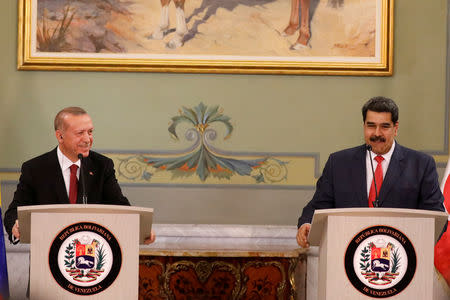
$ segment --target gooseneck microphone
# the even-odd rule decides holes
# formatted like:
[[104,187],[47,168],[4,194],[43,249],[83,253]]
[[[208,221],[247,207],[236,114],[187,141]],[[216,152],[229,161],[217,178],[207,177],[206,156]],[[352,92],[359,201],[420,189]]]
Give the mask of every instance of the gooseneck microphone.
[[366,148],[369,154],[370,161],[373,178],[375,190],[375,199],[372,203],[374,208],[375,207],[379,207],[379,201],[378,197],[379,197],[377,189],[377,185],[375,177],[375,174],[373,166],[373,162],[371,153],[372,149],[371,145],[368,145],[367,143]]
[[83,156],[81,153],[77,155],[80,160],[80,180],[82,188],[82,202],[83,204],[87,204],[87,198],[85,186],[85,179],[83,173]]

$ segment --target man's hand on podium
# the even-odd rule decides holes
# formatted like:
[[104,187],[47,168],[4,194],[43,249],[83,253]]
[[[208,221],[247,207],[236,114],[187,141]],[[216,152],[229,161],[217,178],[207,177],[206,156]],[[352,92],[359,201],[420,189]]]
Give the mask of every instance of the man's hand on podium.
[[20,239],[19,224],[17,219],[16,219],[15,223],[12,229],[12,233],[14,237],[18,240]]
[[310,246],[310,244],[308,242],[308,236],[310,231],[311,225],[312,224],[306,223],[304,224],[302,224],[300,228],[298,230],[296,238],[297,238],[297,243],[303,248],[309,248]]
[[152,229],[149,237],[145,239],[144,244],[150,244],[154,242],[156,238],[156,236],[153,230],[154,229]]

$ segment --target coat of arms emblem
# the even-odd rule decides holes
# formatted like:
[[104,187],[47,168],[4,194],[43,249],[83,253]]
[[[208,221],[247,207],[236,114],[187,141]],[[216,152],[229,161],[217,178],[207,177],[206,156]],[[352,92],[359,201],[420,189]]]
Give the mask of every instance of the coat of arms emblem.
[[417,261],[414,248],[408,237],[396,228],[382,225],[378,225],[364,229],[355,235],[348,245],[345,255],[345,268],[347,277],[354,287],[366,296],[377,298],[384,298],[393,296],[401,292],[406,288],[411,281],[414,275]]
[[91,241],[86,243],[90,239],[84,235],[82,243],[79,239],[75,239],[66,246],[64,264],[66,268],[66,272],[76,281],[81,282],[91,282],[96,280],[98,276],[104,272],[104,266],[106,262],[105,251],[102,244],[96,239],[91,239]]
[[74,294],[81,295],[93,295],[101,292],[110,286],[114,281],[119,273],[122,262],[122,254],[120,246],[113,234],[106,228],[98,224],[90,222],[81,222],[69,226],[61,230],[53,242],[49,252],[49,263],[52,274],[58,284],[66,290]]
[[[367,246],[362,249],[360,255],[360,266],[361,274],[367,279],[369,283],[376,285],[383,285],[390,284],[399,274],[398,270],[401,266],[401,257],[399,252],[392,242],[387,242],[382,239],[376,240],[378,241],[368,243]],[[370,264],[367,262],[370,256]]]

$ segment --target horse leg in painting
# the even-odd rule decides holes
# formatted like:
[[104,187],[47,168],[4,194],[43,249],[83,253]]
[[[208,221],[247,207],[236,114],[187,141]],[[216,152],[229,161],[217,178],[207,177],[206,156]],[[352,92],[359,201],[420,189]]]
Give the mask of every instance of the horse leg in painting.
[[310,16],[309,12],[310,4],[310,0],[301,0],[301,23],[299,32],[299,36],[296,42],[297,43],[292,46],[292,48],[297,50],[299,48],[307,46],[308,43],[310,38],[310,22],[309,18]]
[[282,34],[284,36],[289,36],[295,33],[295,32],[298,28],[299,24],[299,8],[300,0],[291,0],[291,12],[288,26],[285,28]]
[[298,28],[299,24],[299,7],[301,10],[301,16],[300,25],[299,36],[295,44],[291,48],[296,50],[307,46],[308,42],[310,38],[309,10],[310,4],[310,0],[292,0],[291,5],[291,13],[288,26],[284,29],[283,35],[293,35]]
[[160,40],[164,37],[167,32],[169,28],[170,23],[169,22],[169,6],[170,0],[161,0],[161,8],[162,6],[161,13],[161,17],[159,27],[152,33],[151,38],[154,39]]
[[184,6],[185,0],[174,0],[175,5],[176,9],[176,19],[177,23],[176,28],[176,33],[174,37],[167,43],[167,47],[171,49],[174,49],[182,46],[183,44],[183,39],[188,30],[187,31],[187,27],[185,17]]

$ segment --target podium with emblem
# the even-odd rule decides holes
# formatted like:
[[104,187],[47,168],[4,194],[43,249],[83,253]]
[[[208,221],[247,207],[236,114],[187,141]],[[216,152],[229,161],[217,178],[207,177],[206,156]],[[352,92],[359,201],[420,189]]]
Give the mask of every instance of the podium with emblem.
[[81,297],[91,299],[138,299],[139,246],[150,232],[152,221],[153,209],[148,208],[112,205],[74,204],[68,205],[44,205],[19,207],[18,212],[21,235],[21,243],[30,243],[30,299],[77,299]]
[[313,219],[309,237],[309,241],[312,246],[319,246],[319,262],[318,299],[326,299],[339,300],[385,298],[395,296],[394,299],[433,299],[434,246],[448,218],[447,213],[434,211],[388,208],[350,208],[348,209],[332,209],[316,210]]

